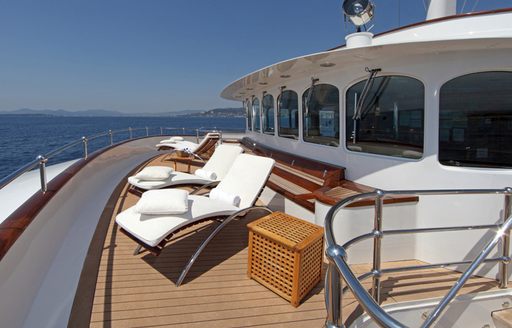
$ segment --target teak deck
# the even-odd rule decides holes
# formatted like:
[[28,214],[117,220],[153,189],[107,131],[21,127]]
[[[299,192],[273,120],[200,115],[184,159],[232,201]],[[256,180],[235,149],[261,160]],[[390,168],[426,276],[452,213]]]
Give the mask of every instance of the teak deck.
[[[322,327],[326,316],[324,305],[323,282],[313,289],[298,308],[292,307],[288,302],[254,281],[247,278],[247,224],[265,213],[255,214],[229,224],[208,246],[194,265],[183,285],[177,289],[175,284],[180,271],[197,246],[214,224],[206,223],[182,232],[175,240],[168,244],[158,258],[146,252],[132,256],[136,244],[120,232],[114,222],[115,215],[135,203],[139,197],[127,192],[126,185],[114,200],[113,211],[103,247],[97,256],[101,256],[97,277],[90,270],[86,278],[81,280],[81,284],[88,280],[89,284],[96,285],[93,299],[81,299],[78,306],[74,306],[71,318],[83,318],[70,322],[69,326],[112,327],[315,327]],[[387,303],[440,296],[445,294],[458,277],[457,273],[443,269],[388,275],[383,278],[383,301]],[[475,277],[464,288],[465,293],[487,290],[497,287],[496,281]],[[352,295],[344,297],[344,318],[355,319],[361,312]],[[419,264],[419,261],[412,260],[398,263],[385,263],[384,267],[389,266]],[[355,274],[369,271],[369,265],[354,265]],[[154,159],[155,165],[162,165],[160,159]],[[364,284],[369,286],[369,281]]]

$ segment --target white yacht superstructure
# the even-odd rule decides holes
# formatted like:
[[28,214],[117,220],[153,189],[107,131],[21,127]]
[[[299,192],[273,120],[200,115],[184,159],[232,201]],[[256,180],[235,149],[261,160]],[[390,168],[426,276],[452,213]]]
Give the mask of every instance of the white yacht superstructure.
[[[512,207],[512,86],[512,8],[455,16],[456,1],[430,0],[428,20],[377,35],[362,30],[347,36],[347,44],[333,49],[280,62],[251,73],[228,85],[220,96],[243,102],[248,117],[245,134],[224,134],[221,139],[242,143],[248,152],[276,159],[276,167],[260,197],[261,204],[325,227],[327,244],[326,314],[320,288],[302,312],[291,312],[278,302],[279,314],[264,307],[268,296],[250,281],[240,280],[244,244],[204,267],[214,270],[212,282],[208,270],[189,286],[172,287],[173,274],[160,268],[177,261],[172,252],[163,253],[164,263],[142,256],[125,259],[131,240],[116,235],[115,215],[138,198],[128,194],[125,178],[147,163],[165,163],[155,146],[163,137],[150,135],[146,127],[146,136],[115,144],[110,133],[111,147],[88,155],[86,138],[72,145],[84,145],[84,159],[46,168],[44,156],[0,183],[0,197],[10,201],[0,205],[0,318],[7,327],[120,326],[151,326],[152,310],[157,309],[155,325],[165,326],[209,323],[213,326],[240,326],[243,318],[249,318],[252,305],[262,315],[251,317],[249,325],[308,325],[328,316],[326,326],[387,327],[440,325],[467,326],[468,322],[499,327],[489,313],[508,304],[512,294],[507,285],[510,275],[510,218]],[[486,283],[497,279],[500,289],[456,297],[451,307],[432,312],[438,301],[395,297],[398,304],[381,306],[385,274],[425,269],[434,270],[447,267],[465,275],[476,274]],[[367,23],[374,11],[370,1],[348,0],[344,4],[357,6],[355,22]],[[189,306],[170,316],[171,308],[153,300],[151,292],[173,306]],[[344,279],[355,296],[347,303],[339,289]],[[369,272],[358,272],[360,280],[373,278],[372,285],[361,287],[352,270],[365,267]],[[238,269],[232,280],[223,280],[215,275],[216,271]],[[155,286],[143,283],[146,274],[162,284]],[[344,317],[357,306],[368,312]],[[236,288],[247,288],[247,296],[236,294]],[[137,299],[140,288],[151,293]],[[411,260],[411,265],[386,265]],[[22,173],[38,166],[39,172]],[[226,295],[213,289],[230,289]],[[230,239],[239,233],[231,231]]]

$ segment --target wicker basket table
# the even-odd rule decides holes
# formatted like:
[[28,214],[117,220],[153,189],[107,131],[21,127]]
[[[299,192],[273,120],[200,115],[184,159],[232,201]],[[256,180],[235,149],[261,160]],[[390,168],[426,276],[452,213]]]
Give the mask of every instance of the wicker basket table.
[[288,301],[296,308],[305,295],[321,280],[321,274],[323,259],[323,228],[305,221],[280,212],[275,212],[247,225],[249,232],[248,277],[257,281]]

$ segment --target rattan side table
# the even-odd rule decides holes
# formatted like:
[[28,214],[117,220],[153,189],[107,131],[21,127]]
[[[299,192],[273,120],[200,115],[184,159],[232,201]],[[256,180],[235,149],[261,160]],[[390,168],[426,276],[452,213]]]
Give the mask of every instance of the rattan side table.
[[247,225],[249,232],[248,267],[248,276],[255,280],[290,302],[296,308],[301,301],[321,279],[321,273],[323,261],[323,228],[308,222],[280,212],[275,212]]

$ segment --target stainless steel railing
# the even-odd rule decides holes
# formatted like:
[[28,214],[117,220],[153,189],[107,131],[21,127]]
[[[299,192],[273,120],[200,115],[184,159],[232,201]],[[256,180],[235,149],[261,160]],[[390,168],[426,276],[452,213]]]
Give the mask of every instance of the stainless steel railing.
[[[136,132],[144,131],[139,137],[145,137],[161,135],[163,136],[169,132],[178,135],[196,136],[198,143],[200,136],[209,132],[216,131],[216,129],[207,128],[203,127],[199,128],[167,127],[151,128],[147,127],[135,128],[130,127],[126,129],[114,130],[110,130],[89,136],[85,136],[77,140],[71,142],[53,150],[45,154],[38,155],[34,160],[24,165],[0,180],[0,190],[12,182],[25,173],[34,169],[39,168],[41,189],[43,193],[47,191],[47,184],[46,165],[49,159],[53,158],[58,155],[69,149],[76,147],[81,144],[83,153],[81,158],[88,159],[90,147],[90,142],[99,138],[108,137],[107,141],[110,146],[114,145],[114,135],[127,135],[128,139],[120,139],[120,141],[133,139]],[[149,130],[155,130],[161,132],[151,134]],[[244,130],[235,130],[238,132]]]
[[[325,219],[325,234],[327,246],[326,253],[329,263],[326,276],[325,301],[327,312],[326,327],[344,327],[342,312],[343,302],[342,297],[346,291],[351,290],[358,302],[373,320],[382,327],[407,327],[387,314],[380,306],[381,286],[381,276],[386,273],[408,271],[465,264],[469,266],[459,279],[422,324],[421,327],[429,327],[434,324],[465,283],[482,263],[499,263],[499,273],[498,277],[501,288],[506,288],[508,283],[508,263],[510,263],[510,230],[512,226],[512,188],[507,187],[503,189],[440,190],[417,190],[391,191],[377,190],[373,192],[352,196],[340,202],[331,208]],[[425,228],[393,230],[382,230],[383,214],[382,210],[385,197],[400,195],[418,196],[437,195],[469,195],[472,194],[487,194],[504,195],[503,219],[501,224]],[[485,246],[473,261],[466,261],[450,262],[382,269],[381,264],[381,239],[386,235],[478,230],[479,229],[497,229],[495,235]],[[356,237],[341,246],[337,244],[333,232],[333,221],[338,212],[352,203],[367,199],[374,199],[374,227],[371,232]],[[359,242],[370,238],[374,239],[372,270],[357,277],[353,273],[348,264],[346,258],[348,248]],[[360,281],[372,277],[372,296],[367,292]],[[488,258],[491,251],[501,242],[500,257]],[[342,288],[342,281],[346,281],[347,287]]]

